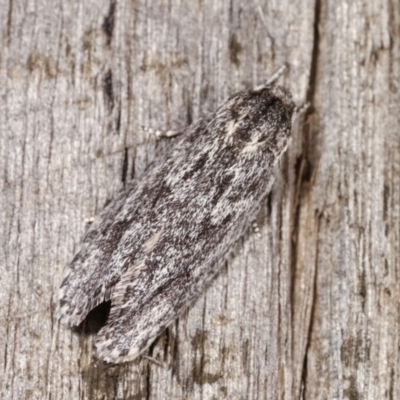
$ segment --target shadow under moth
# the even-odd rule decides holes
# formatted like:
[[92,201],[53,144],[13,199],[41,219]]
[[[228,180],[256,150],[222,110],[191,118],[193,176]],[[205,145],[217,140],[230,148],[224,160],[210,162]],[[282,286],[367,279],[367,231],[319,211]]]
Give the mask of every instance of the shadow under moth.
[[70,326],[79,325],[93,308],[105,301],[111,300],[111,311],[107,322],[95,338],[98,355],[107,362],[119,363],[132,360],[145,351],[154,340],[202,291],[218,271],[232,247],[254,220],[262,201],[271,189],[277,164],[287,147],[293,121],[298,112],[289,92],[273,83],[277,78],[272,78],[268,83],[252,90],[242,91],[233,95],[214,112],[183,131],[176,145],[139,180],[131,182],[100,214],[87,232],[81,249],[70,264],[67,274],[61,285],[59,315],[62,322]]

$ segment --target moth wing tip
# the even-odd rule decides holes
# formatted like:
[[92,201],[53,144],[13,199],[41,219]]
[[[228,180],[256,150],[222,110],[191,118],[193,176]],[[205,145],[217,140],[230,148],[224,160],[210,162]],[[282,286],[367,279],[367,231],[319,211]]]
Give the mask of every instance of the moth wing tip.
[[109,337],[109,334],[105,334],[103,335],[97,336],[95,343],[98,355],[100,358],[109,363],[122,363],[131,361],[138,357],[143,350],[137,346],[132,346],[129,348],[122,348],[122,345],[120,343],[116,343],[115,336]]
[[64,325],[71,327],[80,325],[85,317],[85,315],[80,308],[74,306],[68,301],[64,298],[60,298],[57,313],[57,319]]

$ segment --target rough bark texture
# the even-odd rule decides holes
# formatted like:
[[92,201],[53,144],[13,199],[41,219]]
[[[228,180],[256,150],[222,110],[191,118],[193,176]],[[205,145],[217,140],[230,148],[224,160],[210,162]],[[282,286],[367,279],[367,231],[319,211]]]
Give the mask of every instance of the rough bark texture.
[[[0,0],[0,221],[0,398],[12,399],[400,399],[399,316],[400,280],[400,3],[396,0],[274,1],[102,1]],[[72,332],[56,321],[57,294],[65,265],[71,260],[87,228],[86,218],[94,217],[129,179],[140,177],[148,166],[172,144],[168,139],[158,141],[146,128],[178,128],[213,110],[231,93],[261,83],[285,62],[291,67],[284,80],[299,105],[307,99],[313,104],[310,114],[295,127],[291,144],[273,191],[258,217],[262,238],[250,232],[235,248],[226,266],[208,289],[151,347],[148,358],[117,366],[104,363],[97,358],[92,343],[107,310],[101,307],[79,328]]]

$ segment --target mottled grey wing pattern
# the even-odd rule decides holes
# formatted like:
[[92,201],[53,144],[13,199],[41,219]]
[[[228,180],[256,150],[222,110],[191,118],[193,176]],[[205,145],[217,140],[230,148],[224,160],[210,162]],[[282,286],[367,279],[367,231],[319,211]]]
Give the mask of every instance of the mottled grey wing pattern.
[[107,275],[107,264],[123,231],[123,225],[116,221],[116,217],[121,210],[127,198],[131,196],[137,185],[137,181],[131,181],[126,189],[122,190],[116,198],[108,204],[92,224],[85,236],[80,252],[75,256],[68,269],[67,274],[61,285],[59,293],[60,301],[60,308],[59,313],[62,322],[70,326],[79,325],[89,312],[92,309],[102,302],[109,300],[110,294],[110,290],[103,290],[101,283],[103,277]]
[[286,148],[290,132],[294,105],[289,94],[281,87],[265,87],[258,90],[241,92],[233,96],[213,114],[188,129],[175,147],[138,182],[128,189],[106,208],[86,236],[82,250],[74,259],[60,290],[62,321],[70,325],[78,325],[94,306],[104,300],[111,299],[112,306],[107,324],[100,330],[96,343],[100,356],[107,361],[118,362],[131,360],[145,350],[162,330],[197,296],[218,270],[232,245],[242,236],[272,184],[275,165]]
[[[109,300],[115,285],[125,270],[137,260],[141,259],[143,251],[142,245],[150,233],[149,226],[144,225],[148,215],[146,210],[151,211],[159,196],[159,180],[163,173],[162,163],[154,166],[145,176],[141,182],[134,181],[113,200],[105,208],[91,226],[84,239],[81,250],[74,258],[61,285],[59,296],[60,300],[60,321],[70,326],[79,325],[91,310],[100,303]],[[121,242],[126,243],[126,237],[131,244],[129,249],[118,250],[121,246]],[[133,255],[131,259],[127,256],[127,252]],[[198,128],[198,124],[192,128]]]

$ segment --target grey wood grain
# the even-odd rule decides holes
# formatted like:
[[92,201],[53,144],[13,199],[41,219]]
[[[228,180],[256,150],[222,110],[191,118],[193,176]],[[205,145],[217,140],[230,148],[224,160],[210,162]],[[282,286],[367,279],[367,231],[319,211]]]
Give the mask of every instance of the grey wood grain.
[[[28,0],[24,2],[0,0],[0,221],[0,394],[3,399],[400,399],[399,375],[400,155],[399,77],[400,5],[395,1],[242,1],[72,1]],[[173,144],[173,139],[157,140],[147,129],[180,128],[217,107],[230,93],[261,83],[286,62],[291,67],[283,80],[299,105],[309,99],[313,108],[294,128],[293,139],[272,192],[257,219],[262,238],[249,232],[232,251],[231,257],[207,291],[154,343],[148,357],[123,365],[108,365],[97,358],[92,341],[106,310],[100,310],[81,327],[72,331],[56,321],[57,293],[65,267],[78,249],[89,220],[132,178],[140,178],[146,168]]]

